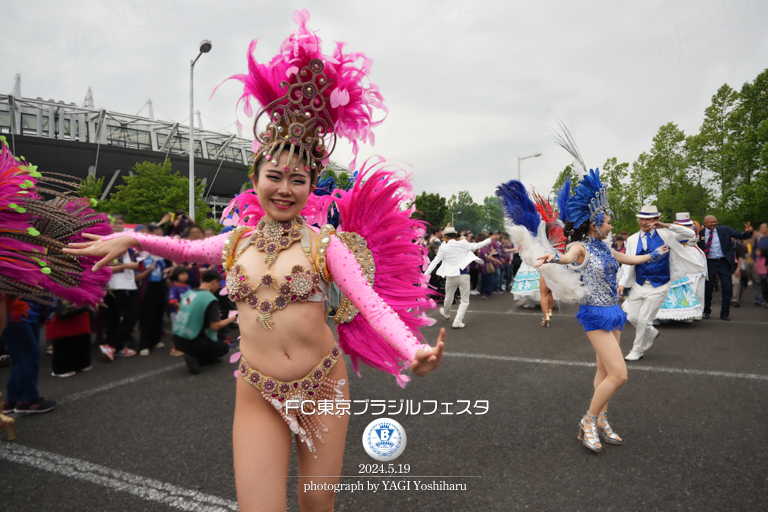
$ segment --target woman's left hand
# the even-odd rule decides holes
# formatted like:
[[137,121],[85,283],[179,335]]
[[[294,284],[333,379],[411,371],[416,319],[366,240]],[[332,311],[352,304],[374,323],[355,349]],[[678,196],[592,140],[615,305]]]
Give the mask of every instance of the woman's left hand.
[[415,375],[422,377],[435,370],[440,366],[443,355],[444,343],[446,332],[444,328],[441,328],[436,347],[432,348],[418,350],[410,366],[411,372]]

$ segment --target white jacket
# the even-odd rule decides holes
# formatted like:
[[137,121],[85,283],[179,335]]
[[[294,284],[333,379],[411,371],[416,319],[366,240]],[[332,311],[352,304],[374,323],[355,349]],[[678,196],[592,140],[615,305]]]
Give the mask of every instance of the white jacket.
[[[694,231],[680,225],[670,224],[669,228],[664,228],[656,230],[664,242],[670,249],[670,280],[674,281],[681,278],[687,274],[697,274],[706,271],[706,266],[701,264],[695,251],[692,250],[679,242],[697,240]],[[626,288],[635,282],[635,265],[622,265],[621,274],[618,285]],[[626,256],[636,256],[641,231],[629,236],[626,242]]]
[[432,261],[424,274],[427,275],[431,274],[435,267],[441,262],[443,262],[436,274],[443,277],[456,276],[460,275],[461,270],[467,267],[470,263],[475,262],[482,263],[481,259],[474,255],[472,251],[478,250],[490,244],[493,239],[489,238],[479,243],[470,243],[465,240],[450,240],[446,243],[441,245],[436,256]]

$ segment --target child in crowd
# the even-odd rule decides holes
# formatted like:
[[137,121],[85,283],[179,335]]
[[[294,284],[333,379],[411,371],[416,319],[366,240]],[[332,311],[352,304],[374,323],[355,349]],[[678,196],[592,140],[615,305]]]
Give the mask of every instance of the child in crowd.
[[[169,314],[172,326],[178,313],[180,297],[190,289],[188,282],[189,278],[189,273],[187,268],[183,266],[177,266],[173,268],[170,276],[171,286],[169,292],[168,302],[169,308]],[[178,350],[172,345],[170,354],[173,356],[180,356],[184,353]]]

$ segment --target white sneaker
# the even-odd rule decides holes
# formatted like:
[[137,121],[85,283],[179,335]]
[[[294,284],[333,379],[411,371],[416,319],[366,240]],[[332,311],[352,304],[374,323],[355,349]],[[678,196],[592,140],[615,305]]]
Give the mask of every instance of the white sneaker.
[[166,345],[162,342],[160,342],[154,347],[157,348],[164,348],[165,346]]
[[456,329],[460,329],[465,327],[465,324],[462,322],[455,322],[452,324],[452,328]]
[[449,319],[450,319],[450,314],[446,314],[444,308],[445,307],[440,307],[439,310],[440,313],[444,318]]
[[480,292],[476,290],[471,290],[470,293],[470,295],[477,296],[475,295],[480,295]]
[[643,351],[639,350],[637,350],[633,348],[624,358],[625,360],[630,361],[636,361],[642,358],[643,356]]
[[144,349],[142,349],[139,353],[140,356],[149,356],[150,354],[150,350],[146,348]]

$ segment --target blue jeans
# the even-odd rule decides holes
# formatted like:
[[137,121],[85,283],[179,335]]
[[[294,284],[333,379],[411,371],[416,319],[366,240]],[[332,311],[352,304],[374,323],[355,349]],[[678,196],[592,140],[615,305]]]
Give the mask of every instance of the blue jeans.
[[494,291],[501,291],[501,287],[502,271],[501,267],[497,267],[494,272]]
[[481,294],[487,296],[491,296],[495,288],[495,276],[493,272],[489,274],[482,274],[482,281],[480,287]]
[[10,355],[13,362],[7,385],[7,394],[5,399],[10,402],[28,401],[39,398],[38,385],[38,380],[40,357],[40,327],[38,323],[31,323],[23,321],[9,322],[2,335],[2,339]]

